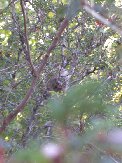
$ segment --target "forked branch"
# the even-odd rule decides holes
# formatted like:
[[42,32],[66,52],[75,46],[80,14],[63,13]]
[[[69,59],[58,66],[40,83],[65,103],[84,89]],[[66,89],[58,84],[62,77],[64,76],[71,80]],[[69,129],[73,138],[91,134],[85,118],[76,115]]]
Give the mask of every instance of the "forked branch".
[[33,93],[35,89],[37,80],[39,79],[40,74],[42,71],[47,62],[51,52],[56,46],[58,42],[59,38],[60,40],[61,35],[66,27],[67,27],[68,23],[68,21],[69,20],[65,19],[64,20],[61,24],[55,38],[54,39],[52,43],[49,48],[48,47],[47,53],[42,60],[41,59],[40,65],[37,71],[37,75],[33,77],[33,79],[31,83],[31,85],[24,98],[16,108],[16,109],[7,116],[3,121],[0,128],[0,133],[2,133],[11,122],[17,115],[20,112],[22,112],[29,99]]

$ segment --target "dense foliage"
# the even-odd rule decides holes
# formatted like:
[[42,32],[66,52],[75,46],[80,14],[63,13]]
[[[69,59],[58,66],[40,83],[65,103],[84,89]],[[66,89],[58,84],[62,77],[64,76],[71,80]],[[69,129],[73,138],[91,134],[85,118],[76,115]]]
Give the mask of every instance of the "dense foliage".
[[61,163],[66,162],[75,163],[110,163],[118,163],[122,162],[122,76],[122,23],[121,25],[122,2],[118,0],[99,0],[93,1],[77,0],[2,0],[0,2],[0,136],[0,163],[3,163],[6,159],[10,162],[25,162],[29,163],[40,162],[44,163],[47,162]]

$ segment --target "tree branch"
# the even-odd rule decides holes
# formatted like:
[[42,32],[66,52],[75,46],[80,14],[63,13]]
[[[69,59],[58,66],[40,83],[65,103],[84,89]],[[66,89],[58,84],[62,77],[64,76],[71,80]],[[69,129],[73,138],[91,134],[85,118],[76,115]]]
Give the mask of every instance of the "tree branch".
[[87,4],[85,3],[83,6],[83,7],[86,11],[87,12],[100,21],[104,24],[106,25],[116,32],[121,36],[122,36],[122,30],[116,25],[112,22],[107,19],[98,13],[91,7]]
[[24,32],[26,47],[26,59],[28,62],[31,68],[32,72],[32,74],[36,76],[36,74],[37,76],[36,71],[31,60],[30,53],[30,49],[28,39],[27,28],[27,24],[26,26],[27,22],[26,19],[27,21],[26,14],[24,6],[24,1],[22,0],[20,0],[20,3],[23,15],[24,21]]
[[62,22],[56,35],[52,43],[49,48],[48,47],[47,53],[44,57],[40,63],[40,65],[37,71],[37,76],[34,76],[30,87],[25,96],[25,97],[16,108],[16,109],[7,116],[3,121],[0,128],[0,133],[2,133],[10,123],[17,115],[20,112],[22,112],[25,106],[33,93],[35,89],[37,80],[39,79],[40,74],[47,62],[51,52],[56,46],[58,42],[59,38],[60,40],[61,35],[66,27],[67,27],[68,23],[68,20],[65,18],[63,22]]

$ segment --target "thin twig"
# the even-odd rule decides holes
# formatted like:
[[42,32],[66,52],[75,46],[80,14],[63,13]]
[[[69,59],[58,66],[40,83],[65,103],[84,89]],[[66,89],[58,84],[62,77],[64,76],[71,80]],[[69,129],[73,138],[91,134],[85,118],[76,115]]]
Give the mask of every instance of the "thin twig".
[[[15,3],[14,5],[14,0],[12,0],[11,6],[12,10],[11,12],[12,14],[12,18],[18,34],[19,36],[22,48],[22,49],[24,52],[26,56],[27,64],[29,64],[30,69],[31,67],[32,75],[35,75],[36,76],[34,72],[35,72],[34,69],[33,65],[31,61],[31,58],[27,57],[30,56],[30,48],[28,52],[27,45],[28,39],[26,36],[25,38],[26,34],[23,34],[22,30],[21,32],[21,29],[18,18],[16,14]],[[25,24],[23,25],[26,25],[26,21]],[[27,39],[27,40],[26,42],[26,37]]]
[[33,75],[37,76],[36,75],[36,71],[31,60],[30,51],[30,49],[28,39],[27,28],[27,24],[26,26],[27,22],[26,19],[27,21],[26,14],[24,5],[24,1],[22,0],[20,0],[20,3],[23,15],[24,21],[24,32],[26,47],[26,52],[27,50],[26,55],[26,59],[29,63],[32,70]]

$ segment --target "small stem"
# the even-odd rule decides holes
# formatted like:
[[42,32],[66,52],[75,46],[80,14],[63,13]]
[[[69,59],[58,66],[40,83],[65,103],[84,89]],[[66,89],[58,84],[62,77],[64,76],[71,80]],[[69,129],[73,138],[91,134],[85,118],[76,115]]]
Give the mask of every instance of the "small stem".
[[32,72],[34,76],[38,76],[37,75],[36,71],[31,60],[30,51],[29,42],[28,41],[27,28],[27,24],[26,26],[27,22],[26,14],[24,6],[24,1],[22,0],[20,0],[20,3],[23,15],[24,21],[24,34],[25,38],[26,50],[26,59],[30,65]]

